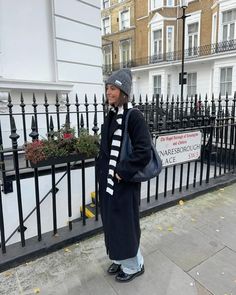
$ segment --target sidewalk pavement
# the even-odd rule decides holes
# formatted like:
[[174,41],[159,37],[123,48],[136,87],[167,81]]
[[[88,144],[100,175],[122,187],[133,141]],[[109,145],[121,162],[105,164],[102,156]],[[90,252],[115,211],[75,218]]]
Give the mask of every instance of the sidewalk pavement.
[[46,256],[7,271],[0,274],[0,294],[15,295],[41,294],[46,295],[127,295],[211,295],[236,295],[236,184],[232,185],[204,195],[195,199],[156,213],[142,219],[141,223],[142,231],[141,249],[145,260],[145,273],[131,282],[122,284],[114,281],[114,277],[107,275],[106,270],[110,263],[106,256],[103,239],[103,235],[99,235]]

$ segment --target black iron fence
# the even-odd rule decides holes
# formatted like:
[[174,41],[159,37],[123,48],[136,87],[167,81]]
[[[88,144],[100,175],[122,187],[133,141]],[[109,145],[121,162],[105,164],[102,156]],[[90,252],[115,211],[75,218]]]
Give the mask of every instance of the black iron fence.
[[[1,116],[0,140],[1,150],[1,180],[4,194],[0,193],[0,209],[1,257],[0,269],[6,268],[10,261],[22,260],[22,253],[17,255],[11,251],[12,247],[18,251],[23,251],[26,258],[28,253],[42,253],[46,241],[50,241],[47,251],[65,244],[79,239],[101,229],[99,214],[98,189],[95,165],[95,159],[83,159],[76,162],[70,162],[58,165],[53,164],[45,167],[31,168],[28,162],[24,157],[23,147],[24,143],[36,138],[42,133],[47,134],[60,128],[67,117],[79,136],[81,128],[85,128],[92,133],[99,134],[101,126],[108,110],[104,97],[98,100],[94,95],[93,102],[89,103],[86,96],[83,104],[76,96],[74,101],[67,96],[65,104],[61,105],[57,96],[54,104],[49,104],[46,95],[43,103],[39,105],[34,95],[32,104],[26,104],[22,95],[19,105],[14,105],[9,95],[8,106],[8,112]],[[236,157],[236,124],[235,120],[236,102],[236,92],[233,99],[212,96],[211,98],[198,96],[188,97],[182,100],[178,97],[165,98],[157,96],[136,99],[133,97],[132,104],[141,110],[153,136],[154,141],[160,135],[183,133],[198,130],[202,131],[201,148],[201,157],[192,161],[187,160],[182,163],[168,167],[164,167],[161,173],[157,178],[142,184],[142,199],[140,207],[142,214],[176,203],[181,198],[183,199],[219,184],[225,175],[232,178],[235,171]],[[64,209],[66,206],[68,228],[57,224],[60,217],[58,206],[58,189],[63,180],[66,191],[64,197]],[[80,178],[80,186],[76,188],[80,190],[81,218],[77,214],[73,214],[74,207],[72,192],[72,174],[79,170],[76,180]],[[31,179],[31,192],[36,204],[26,212],[24,206],[26,193],[22,194],[25,178]],[[88,199],[86,195],[88,186],[94,193],[94,217],[90,220],[86,219],[86,214]],[[14,196],[17,216],[7,216],[7,201],[10,191]],[[42,225],[45,215],[50,216],[52,223],[51,229],[46,231],[42,230]],[[49,190],[42,193],[41,189],[44,184],[40,183],[41,176],[48,175]],[[52,205],[46,213],[42,208],[43,203],[51,197]],[[11,239],[17,235],[21,245],[11,245]],[[17,225],[6,232],[6,223],[12,222]],[[34,235],[27,236],[30,227],[34,227]],[[32,216],[36,217],[34,222],[28,222]],[[88,177],[90,177],[89,184],[85,184]],[[6,129],[5,125],[10,126],[10,131]],[[56,175],[60,176],[56,181]],[[54,237],[60,236],[59,240]],[[30,250],[26,250],[30,246]]]
[[[103,73],[108,75],[112,73],[112,72],[121,68],[129,68],[164,62],[180,61],[182,57],[182,51],[176,51],[160,53],[155,54],[141,58],[132,59],[125,62],[113,64],[103,65]],[[185,50],[185,60],[201,57],[206,57],[211,55],[214,56],[225,52],[236,51],[236,39],[233,40],[231,40],[215,43],[199,46],[189,48]]]

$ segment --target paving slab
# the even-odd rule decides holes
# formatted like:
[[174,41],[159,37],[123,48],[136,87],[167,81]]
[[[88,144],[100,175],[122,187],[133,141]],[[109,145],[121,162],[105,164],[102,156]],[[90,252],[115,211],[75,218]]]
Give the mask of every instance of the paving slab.
[[226,247],[220,251],[201,264],[190,271],[189,274],[194,278],[202,285],[215,295],[236,295],[236,253]]
[[210,237],[215,240],[228,247],[236,251],[236,213],[235,215],[231,215],[226,213],[227,214],[222,215],[218,220],[212,220],[212,222],[207,224],[200,227],[199,226],[199,231],[200,231],[208,237]]
[[146,269],[144,274],[137,279],[127,284],[123,283],[123,284],[116,282],[111,278],[107,278],[108,282],[119,295],[128,295],[132,294],[141,295],[147,294],[148,295],[172,295],[176,294],[181,295],[197,295],[210,294],[205,288],[201,286],[192,278],[168,258],[160,252],[158,251],[150,254],[145,257],[145,263]]
[[217,252],[225,246],[213,239],[207,237],[197,230],[192,227],[191,231],[184,233],[180,235],[173,235],[167,239],[163,239],[163,240],[158,247],[163,253],[173,261],[180,267],[186,271],[191,269]]

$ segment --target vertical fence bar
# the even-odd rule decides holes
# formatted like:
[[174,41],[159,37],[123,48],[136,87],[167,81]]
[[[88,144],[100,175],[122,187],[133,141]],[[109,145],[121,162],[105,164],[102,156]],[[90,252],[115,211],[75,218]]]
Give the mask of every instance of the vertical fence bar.
[[18,149],[18,145],[17,141],[20,136],[16,133],[17,129],[16,128],[14,117],[12,116],[10,119],[11,130],[11,134],[9,137],[12,141],[13,157],[15,174],[17,193],[18,208],[19,220],[19,227],[21,238],[21,244],[23,248],[25,245],[25,238],[24,232],[23,215],[22,202],[21,191],[21,185],[20,180],[19,165],[18,152],[17,147]]
[[25,105],[23,95],[21,92],[20,104],[21,110],[22,119],[23,129],[23,133],[24,141],[26,144],[27,140],[26,124],[25,111]]
[[96,95],[94,95],[94,104],[93,102],[94,108],[94,115],[93,126],[92,130],[94,133],[96,135],[99,129],[97,125],[98,125],[97,118],[97,105],[98,107]]
[[88,132],[89,130],[89,118],[88,105],[89,107],[87,96],[85,93],[85,103],[84,103],[86,115],[86,126]]
[[[98,189],[98,179],[96,165],[95,168],[95,219],[97,222],[98,218],[98,199],[99,201],[98,194],[99,194]],[[97,157],[95,160],[95,164],[97,161]]]
[[[54,235],[57,234],[57,219],[56,202],[56,192],[57,194],[56,188],[55,171],[55,165],[51,165],[51,179],[52,187],[51,191],[52,195],[52,204],[53,222],[53,229]],[[53,119],[51,115],[50,117],[50,124],[49,128],[50,130],[48,134],[49,139],[52,139],[53,141],[54,135],[54,128]]]
[[208,154],[209,152],[207,159],[207,164],[206,179],[206,183],[209,183],[210,173],[211,158],[212,154],[212,147],[213,139],[214,127],[215,129],[214,125],[215,117],[213,117],[213,113],[210,119],[210,135],[208,141],[209,146],[208,149]]
[[234,126],[235,110],[235,101],[236,103],[235,95],[232,102],[231,116],[230,121],[230,137],[229,154],[229,161],[228,168],[230,172],[231,169],[232,152],[232,148],[234,139]]
[[45,114],[46,116],[46,122],[47,134],[49,131],[49,113],[48,108],[49,106],[47,96],[45,92],[44,99]]
[[5,229],[4,225],[3,210],[2,201],[2,197],[1,188],[0,190],[0,224],[1,240],[1,247],[3,255],[5,252],[6,254],[5,234]]
[[56,203],[56,188],[55,171],[55,165],[51,165],[51,172],[52,188],[52,202],[53,218],[53,229],[54,235],[57,234],[57,220]]
[[79,111],[80,104],[79,103],[78,95],[76,94],[75,104],[76,108],[76,114],[77,128],[77,134],[79,138],[80,133],[80,129],[79,114],[80,114]]
[[38,131],[38,124],[37,111],[37,107],[38,105],[36,101],[35,93],[33,93],[33,103],[32,103],[34,115],[35,121],[36,130]]
[[176,169],[176,165],[173,166],[172,182],[172,194],[174,194],[175,188],[175,181]]
[[68,202],[68,219],[69,229],[72,230],[72,208],[71,191],[71,166],[70,162],[68,163],[67,164],[67,186]]
[[229,102],[228,95],[227,91],[226,94],[225,102],[226,104],[225,107],[225,126],[224,130],[225,128],[224,137],[224,148],[225,146],[224,151],[224,173],[226,173],[227,163],[228,159],[229,160],[227,156],[228,154],[228,131],[229,125],[228,127],[229,119],[228,102]]
[[[41,226],[41,221],[40,206],[39,187],[39,181],[38,168],[34,168],[34,175],[35,189],[36,207],[37,228],[38,237],[38,241],[41,241],[42,239]],[[31,127],[32,131],[29,135],[32,139],[34,141],[38,140],[38,135],[39,135],[36,129],[36,126],[34,116],[32,116]]]
[[[95,219],[97,222],[98,218],[98,184],[97,171],[96,166],[97,160],[97,156],[95,159]],[[94,121],[94,125],[92,129],[94,133],[94,135],[97,135],[99,129],[97,125],[98,125],[97,118],[97,105],[98,107],[96,95],[94,95]]]
[[8,97],[8,101],[7,108],[8,106],[9,118],[11,122],[12,114],[12,110],[13,106],[11,96],[9,92]]
[[[201,151],[200,168],[200,185],[202,185],[203,177],[204,160],[205,155],[206,157],[206,151],[207,153],[209,148],[208,145],[206,149],[206,132],[207,128],[208,127],[204,126],[203,131],[203,139]],[[208,143],[209,145],[209,140]],[[208,156],[209,158],[209,155]]]
[[167,189],[168,175],[168,167],[165,167],[165,171],[164,186],[164,197],[168,196],[167,195]]
[[70,106],[69,97],[67,93],[66,98],[66,103],[65,104],[66,108],[66,112],[68,119],[69,123],[70,121]]
[[85,212],[86,200],[85,183],[85,162],[83,159],[81,163],[82,164],[81,168],[82,178],[82,215],[83,225],[86,225],[86,214]]
[[60,106],[58,94],[56,94],[56,104],[55,102],[56,111],[57,125],[57,130],[61,129],[60,128],[60,111],[59,110]]
[[235,173],[236,158],[236,127],[234,122],[234,144],[233,159],[234,159],[233,162],[233,172]]
[[6,180],[5,163],[4,154],[3,143],[2,134],[1,121],[0,123],[0,160],[1,174],[2,178],[3,192],[6,194],[8,191],[9,193],[8,188],[8,182]]

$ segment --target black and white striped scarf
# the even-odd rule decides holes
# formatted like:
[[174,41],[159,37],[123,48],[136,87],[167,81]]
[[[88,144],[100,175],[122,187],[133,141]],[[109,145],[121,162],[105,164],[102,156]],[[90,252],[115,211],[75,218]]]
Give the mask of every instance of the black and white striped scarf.
[[[114,176],[116,165],[117,165],[117,161],[119,157],[120,150],[122,141],[122,132],[123,134],[122,127],[123,117],[124,111],[124,107],[122,106],[118,108],[116,120],[118,127],[115,131],[113,135],[112,140],[110,154],[109,167],[107,179],[107,185],[106,192],[111,196],[113,196],[114,179],[115,175]],[[127,110],[128,109],[132,108],[132,104],[128,102],[127,106]]]

